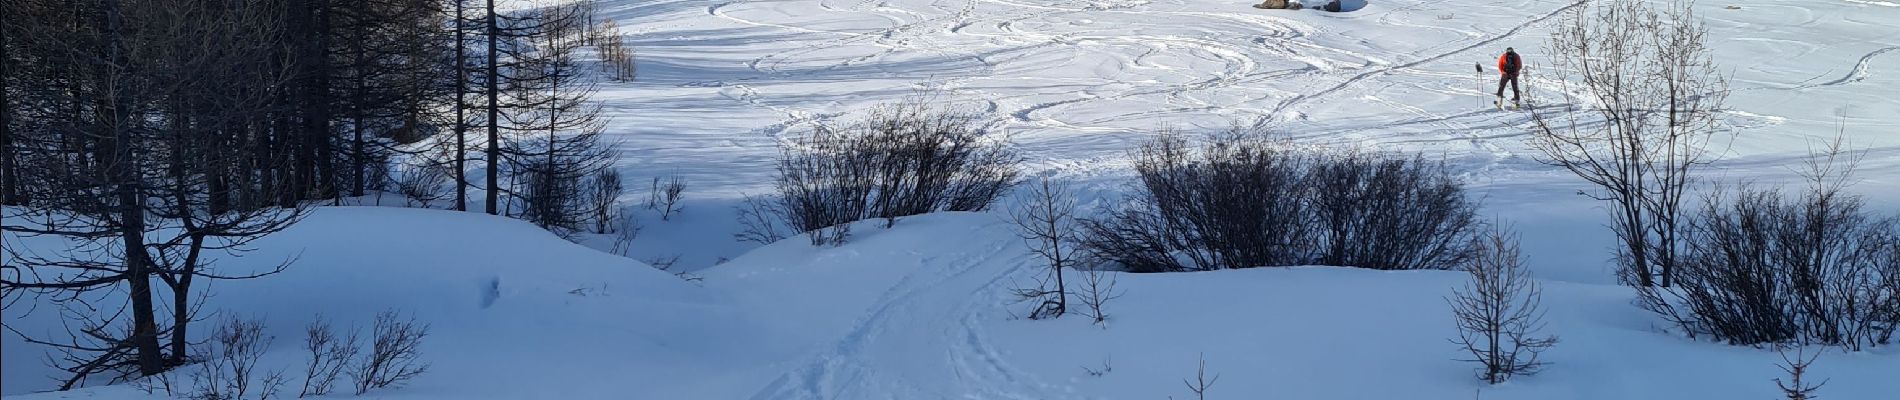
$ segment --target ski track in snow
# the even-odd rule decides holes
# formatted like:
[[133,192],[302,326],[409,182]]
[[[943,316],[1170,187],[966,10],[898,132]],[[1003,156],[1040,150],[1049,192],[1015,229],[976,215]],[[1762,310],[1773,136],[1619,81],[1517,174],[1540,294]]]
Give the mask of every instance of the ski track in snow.
[[[1060,398],[1047,391],[1054,386],[1034,381],[1034,377],[1010,366],[985,340],[983,322],[1002,319],[994,313],[1002,282],[1018,269],[994,267],[1013,264],[998,261],[1016,256],[1001,242],[991,241],[978,246],[986,251],[930,258],[879,296],[851,328],[831,345],[748,397],[755,400],[782,399],[898,398],[960,398],[949,394],[953,391],[970,392],[960,397],[1028,400]],[[866,366],[867,348],[880,345],[879,340],[886,338],[927,338],[929,347],[944,348],[947,373],[956,379],[949,387],[926,386],[929,378],[913,379],[902,375],[903,371]]]
[[1870,62],[1876,57],[1889,52],[1900,50],[1900,46],[1893,46],[1875,50],[1860,58],[1851,70],[1847,74],[1836,80],[1815,84],[1802,86],[1803,89],[1808,88],[1840,85],[1862,81],[1869,77],[1870,73],[1869,68]]
[[1507,31],[1488,39],[1478,41],[1468,45],[1413,61],[1359,74],[1349,78],[1335,85],[1310,94],[1295,96],[1274,107],[1271,114],[1278,116],[1295,106],[1319,97],[1323,97],[1374,76],[1387,74],[1424,64],[1437,61],[1495,43],[1515,35],[1520,31],[1586,4],[1588,0],[1580,0],[1516,26]]

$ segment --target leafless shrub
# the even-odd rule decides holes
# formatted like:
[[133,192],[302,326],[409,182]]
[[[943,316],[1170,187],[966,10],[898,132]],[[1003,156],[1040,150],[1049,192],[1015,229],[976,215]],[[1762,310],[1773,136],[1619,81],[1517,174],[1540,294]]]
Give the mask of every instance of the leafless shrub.
[[271,345],[272,338],[264,335],[262,320],[243,319],[232,317],[214,331],[203,354],[203,359],[191,373],[191,388],[186,398],[206,400],[239,400],[251,398],[265,400],[276,394],[285,381],[282,371],[259,371],[257,365],[259,360]]
[[1543,162],[1567,169],[1596,188],[1583,194],[1608,204],[1613,217],[1610,226],[1618,239],[1619,279],[1632,286],[1671,286],[1679,256],[1685,193],[1694,171],[1711,160],[1706,147],[1721,128],[1718,118],[1728,92],[1726,79],[1718,72],[1706,42],[1707,29],[1685,2],[1675,2],[1663,9],[1649,2],[1608,2],[1582,6],[1560,18],[1547,44],[1557,78],[1551,81],[1564,96],[1556,107],[1533,107],[1530,145],[1540,151]]
[[1161,137],[1142,146],[1134,155],[1139,184],[1124,208],[1109,210],[1105,218],[1084,220],[1084,247],[1093,255],[1118,264],[1132,272],[1160,272],[1303,264],[1313,260],[1314,228],[1305,198],[1305,181],[1313,158],[1268,137],[1263,125],[1240,126],[1212,138],[1197,151],[1180,135],[1165,132]]
[[618,217],[617,227],[612,229],[613,239],[611,246],[611,253],[623,256],[627,256],[632,247],[634,241],[636,240],[643,228],[636,215],[616,213]]
[[618,229],[623,228],[618,205],[618,199],[625,192],[620,173],[612,168],[603,168],[591,175],[584,189],[583,207],[587,210],[588,219],[592,221],[595,233],[616,233]]
[[660,211],[662,221],[669,220],[671,215],[681,211],[679,203],[682,194],[686,186],[686,181],[682,177],[675,175],[664,177],[654,177],[651,182],[649,193],[649,198],[646,204],[647,209]]
[[1777,366],[1789,375],[1787,382],[1780,378],[1773,379],[1786,400],[1804,400],[1819,399],[1815,394],[1821,386],[1827,384],[1826,380],[1813,384],[1804,381],[1807,370],[1818,358],[1822,353],[1817,352],[1812,356],[1805,356],[1805,349],[1797,348],[1795,354],[1791,357],[1785,346],[1777,350],[1782,359],[1782,363]]
[[1356,151],[1326,157],[1314,165],[1311,180],[1312,211],[1316,214],[1323,249],[1319,263],[1324,265],[1351,266],[1384,270],[1451,269],[1463,263],[1470,255],[1475,224],[1475,205],[1466,200],[1462,184],[1442,163],[1426,161],[1421,155],[1409,158],[1384,158]]
[[680,254],[676,254],[669,256],[658,256],[651,258],[646,261],[649,265],[661,271],[669,272],[681,279],[690,282],[698,282],[703,281],[703,277],[684,271],[675,271],[674,268],[679,260],[683,256]]
[[773,211],[782,213],[781,219],[796,231],[808,233],[812,245],[840,245],[849,237],[849,223],[864,217],[870,190],[871,162],[862,159],[869,153],[866,144],[820,126],[811,135],[800,142],[783,146],[775,180],[779,204]]
[[[393,175],[395,163],[387,152],[382,151],[366,152],[362,156],[362,171],[363,187],[366,191],[377,192],[386,191],[392,184],[399,183]],[[379,195],[376,199],[379,203],[381,199]]]
[[406,202],[413,202],[423,208],[430,208],[433,202],[447,198],[450,194],[447,187],[450,182],[450,171],[443,166],[431,164],[410,166],[401,171],[400,178],[394,183],[399,194],[405,197]]
[[786,236],[780,231],[781,227],[780,216],[785,214],[782,210],[778,209],[782,204],[767,198],[756,197],[748,194],[744,196],[744,200],[736,207],[736,214],[742,228],[739,233],[734,234],[735,238],[742,242],[752,242],[760,244],[770,244],[782,239]]
[[873,190],[870,204],[872,216],[885,219],[887,228],[900,217],[938,211],[977,211],[985,209],[1016,182],[1019,157],[1009,148],[998,143],[984,143],[985,135],[978,125],[980,115],[960,109],[935,107],[928,104],[930,98],[919,98],[876,108],[854,131],[868,153],[858,157],[871,163]]
[[1798,197],[1785,196],[1778,191],[1745,186],[1732,197],[1719,190],[1705,197],[1705,206],[1692,218],[1684,236],[1685,252],[1674,289],[1641,289],[1643,305],[1678,323],[1689,334],[1707,334],[1730,343],[1754,345],[1782,343],[1839,345],[1853,351],[1889,343],[1900,323],[1900,218],[1870,215],[1860,197],[1845,192],[1856,159],[1843,152],[1838,141],[1811,159],[1805,173],[1811,185]]
[[819,125],[810,135],[782,146],[776,182],[780,206],[773,207],[794,230],[811,233],[813,245],[840,244],[848,237],[848,223],[867,218],[883,218],[888,228],[901,217],[937,211],[977,211],[985,209],[1017,182],[1019,157],[1005,142],[990,140],[977,124],[977,113],[931,105],[926,97],[874,108],[866,119],[842,131]]
[[1474,246],[1477,250],[1466,264],[1471,280],[1446,300],[1452,305],[1459,332],[1458,338],[1451,340],[1474,358],[1465,360],[1482,364],[1479,376],[1488,383],[1501,383],[1513,376],[1535,374],[1544,364],[1538,356],[1558,341],[1555,336],[1541,337],[1537,334],[1544,326],[1540,286],[1531,279],[1519,260],[1516,237],[1501,228],[1495,228],[1477,240]]
[[1080,367],[1090,376],[1097,377],[1101,377],[1113,371],[1113,368],[1111,363],[1112,359],[1105,359],[1101,364],[1099,368],[1093,368],[1086,366]]
[[306,326],[304,348],[308,357],[306,365],[306,373],[298,398],[327,395],[336,380],[358,353],[358,340],[356,331],[352,331],[346,336],[338,336],[328,321],[320,317]]
[[1082,220],[1082,246],[1090,254],[1134,272],[1160,272],[1296,265],[1315,263],[1383,269],[1447,269],[1468,257],[1475,205],[1466,199],[1462,184],[1441,164],[1418,158],[1387,158],[1354,152],[1332,153],[1300,149],[1270,136],[1261,125],[1238,126],[1196,147],[1176,134],[1166,133],[1134,154],[1139,183],[1127,200],[1101,217]]
[[1183,378],[1184,383],[1197,400],[1205,400],[1205,392],[1213,386],[1220,376],[1217,373],[1213,378],[1209,379],[1206,375],[1204,355],[1199,360],[1197,368],[1197,373],[1194,381],[1189,381]]
[[675,254],[671,256],[657,256],[649,259],[647,263],[653,267],[662,271],[671,271],[673,266],[675,265],[682,256],[681,254]]
[[1065,268],[1073,268],[1080,255],[1080,249],[1076,247],[1078,231],[1075,216],[1076,202],[1068,186],[1043,176],[1030,189],[1027,199],[1011,211],[1011,216],[1018,229],[1018,235],[1026,241],[1031,251],[1044,261],[1049,271],[1037,280],[1037,285],[1029,288],[1015,288],[1011,290],[1020,300],[1037,303],[1028,315],[1029,319],[1056,318],[1067,312],[1067,293],[1063,272]]
[[412,318],[402,319],[395,311],[385,311],[377,316],[373,327],[369,351],[351,367],[349,373],[353,381],[357,396],[370,390],[398,385],[427,371],[428,364],[420,360],[420,347],[423,339],[427,336],[429,328],[426,324],[420,324]]
[[1116,288],[1117,278],[1113,273],[1094,268],[1081,269],[1083,281],[1081,289],[1078,293],[1079,299],[1086,308],[1086,315],[1091,318],[1093,324],[1105,325],[1109,316],[1105,311],[1105,304],[1122,296],[1123,292]]

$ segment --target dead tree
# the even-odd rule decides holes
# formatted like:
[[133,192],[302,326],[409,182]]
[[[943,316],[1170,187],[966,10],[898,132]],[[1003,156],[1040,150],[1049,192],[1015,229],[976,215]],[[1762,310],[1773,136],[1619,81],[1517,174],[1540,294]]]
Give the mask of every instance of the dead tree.
[[1671,286],[1679,256],[1683,200],[1694,171],[1711,160],[1706,147],[1721,128],[1718,118],[1728,91],[1726,80],[1716,69],[1705,37],[1707,30],[1686,3],[1673,3],[1663,10],[1648,2],[1614,2],[1577,8],[1561,18],[1547,44],[1553,63],[1552,78],[1562,96],[1557,103],[1533,108],[1530,145],[1540,151],[1543,162],[1569,170],[1595,187],[1579,193],[1607,204],[1613,216],[1611,226],[1618,240],[1619,280],[1636,287]]
[[1011,290],[1022,300],[1037,303],[1028,316],[1031,319],[1056,318],[1066,313],[1068,292],[1064,279],[1064,269],[1073,267],[1080,254],[1080,248],[1076,246],[1079,229],[1075,216],[1076,202],[1068,186],[1045,176],[1032,185],[1027,199],[1010,212],[1018,234],[1028,245],[1031,251],[1044,261],[1049,269],[1034,288],[1015,288]]
[[1479,377],[1489,383],[1502,383],[1513,375],[1532,375],[1545,364],[1538,356],[1558,341],[1554,336],[1544,337],[1537,334],[1544,326],[1540,286],[1531,279],[1519,260],[1515,235],[1495,227],[1473,246],[1478,249],[1466,266],[1471,280],[1447,299],[1452,307],[1459,331],[1459,336],[1451,341],[1473,356],[1468,361],[1481,364]]

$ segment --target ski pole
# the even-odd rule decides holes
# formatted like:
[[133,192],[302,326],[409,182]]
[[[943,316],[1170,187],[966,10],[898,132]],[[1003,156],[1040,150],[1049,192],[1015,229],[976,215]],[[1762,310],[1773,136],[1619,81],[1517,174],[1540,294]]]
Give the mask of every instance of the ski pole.
[[1482,63],[1474,63],[1475,70],[1474,75],[1475,81],[1477,85],[1478,101],[1476,106],[1482,108],[1483,99],[1482,95],[1484,92],[1484,84],[1482,76],[1483,71],[1482,67]]

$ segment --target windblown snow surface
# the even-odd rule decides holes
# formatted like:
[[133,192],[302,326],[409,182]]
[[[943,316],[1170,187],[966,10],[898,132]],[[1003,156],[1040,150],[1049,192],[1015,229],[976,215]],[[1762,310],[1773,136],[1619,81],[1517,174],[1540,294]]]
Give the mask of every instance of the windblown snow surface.
[[[264,366],[301,373],[301,327],[319,314],[340,324],[366,324],[378,310],[400,309],[433,326],[423,350],[432,370],[404,387],[371,392],[377,398],[482,399],[1184,399],[1198,359],[1219,377],[1207,398],[1356,399],[1655,399],[1775,398],[1776,353],[1685,338],[1637,307],[1610,275],[1604,212],[1575,193],[1582,181],[1532,161],[1522,140],[1527,117],[1483,104],[1496,83],[1471,71],[1507,46],[1518,48],[1533,69],[1525,90],[1551,92],[1540,77],[1548,21],[1581,3],[1565,1],[1373,0],[1354,13],[1255,10],[1240,0],[607,0],[601,14],[618,21],[639,53],[639,81],[605,86],[602,98],[625,156],[619,166],[634,182],[674,173],[689,180],[685,212],[666,221],[634,206],[646,225],[630,256],[640,260],[675,256],[704,281],[687,282],[642,263],[562,240],[521,222],[476,214],[382,207],[322,207],[292,229],[254,244],[257,251],[220,260],[220,269],[260,268],[295,257],[289,271],[255,280],[211,284],[207,310],[266,319],[277,341]],[[987,112],[989,128],[1006,134],[1029,156],[1029,171],[1081,182],[1089,206],[1113,202],[1129,174],[1125,153],[1164,127],[1199,133],[1258,118],[1306,144],[1423,152],[1449,160],[1483,200],[1482,214],[1512,223],[1523,235],[1526,260],[1545,289],[1551,333],[1561,337],[1546,372],[1495,386],[1479,383],[1449,338],[1455,333],[1444,297],[1465,278],[1456,272],[1378,272],[1330,266],[1119,276],[1125,296],[1112,303],[1106,328],[1077,317],[1045,322],[1016,319],[1006,288],[1031,278],[1037,264],[998,213],[953,213],[906,218],[890,229],[864,222],[849,245],[816,249],[797,237],[764,246],[734,241],[733,206],[741,194],[766,192],[778,143],[817,123],[846,123],[867,108],[921,92]],[[1717,63],[1733,78],[1726,123],[1734,128],[1708,178],[1786,184],[1811,147],[1838,134],[1866,153],[1856,189],[1882,212],[1900,212],[1900,11],[1891,2],[1739,0],[1696,5],[1709,24]],[[1829,399],[1891,399],[1900,394],[1900,354],[1887,347],[1861,353],[1826,352],[1810,375],[1830,380],[1820,393]],[[0,375],[8,398],[146,398],[128,386],[104,386],[57,394],[42,350],[6,333]],[[6,326],[30,333],[61,332],[56,311],[24,306],[6,309]],[[8,239],[8,245],[60,247],[60,242]]]

